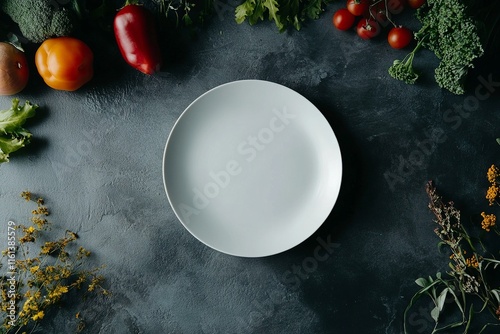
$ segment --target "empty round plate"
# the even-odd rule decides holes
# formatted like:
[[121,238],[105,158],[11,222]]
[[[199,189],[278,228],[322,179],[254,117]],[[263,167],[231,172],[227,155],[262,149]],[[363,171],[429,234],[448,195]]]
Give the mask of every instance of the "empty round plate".
[[163,160],[163,180],[169,202],[179,220],[190,233],[206,245],[221,252],[242,257],[258,257],[276,254],[296,246],[314,233],[330,214],[339,193],[342,175],[341,152],[335,135],[327,120],[311,102],[291,89],[272,82],[257,80],[241,80],[221,85],[203,94],[188,106],[172,128],[166,144]]

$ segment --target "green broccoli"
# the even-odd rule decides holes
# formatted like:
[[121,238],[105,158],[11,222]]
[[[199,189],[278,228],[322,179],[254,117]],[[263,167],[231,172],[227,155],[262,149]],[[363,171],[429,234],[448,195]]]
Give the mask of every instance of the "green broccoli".
[[415,71],[413,65],[413,61],[416,53],[422,45],[422,41],[419,41],[414,49],[402,60],[394,60],[393,64],[388,70],[389,74],[394,78],[402,81],[408,84],[414,84],[420,75]]
[[[469,69],[474,68],[474,61],[483,55],[487,40],[482,36],[485,31],[492,31],[494,27],[484,27],[485,17],[479,14],[478,8],[482,9],[481,13],[488,13],[492,10],[492,6],[498,6],[497,1],[491,3],[480,1],[470,2],[466,0],[429,0],[417,10],[417,18],[423,25],[415,34],[415,38],[419,41],[417,48],[421,45],[433,52],[440,61],[439,65],[435,70],[434,76],[437,84],[455,94],[464,94],[465,83]],[[389,74],[397,79],[409,82],[400,73],[402,69],[396,70],[393,65],[389,70]],[[416,50],[413,50],[405,65],[406,72],[413,72],[412,62]]]
[[46,39],[51,37],[68,36],[74,31],[75,26],[72,22],[72,12],[63,7],[56,8],[52,5],[53,1],[47,0],[2,0],[0,3],[0,9],[11,18],[14,22],[18,24],[20,31],[25,38],[31,42],[36,43],[42,42]]

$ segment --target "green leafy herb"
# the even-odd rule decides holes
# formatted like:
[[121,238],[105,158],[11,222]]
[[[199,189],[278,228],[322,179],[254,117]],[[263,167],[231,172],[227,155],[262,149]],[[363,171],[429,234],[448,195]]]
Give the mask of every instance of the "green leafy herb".
[[267,14],[267,18],[275,23],[280,32],[285,31],[289,26],[293,26],[296,30],[300,30],[304,22],[309,19],[317,19],[324,10],[326,6],[332,0],[246,0],[235,9],[235,21],[240,24],[246,21],[251,25],[255,24],[259,21],[263,21]]
[[157,4],[159,13],[163,15],[168,19],[174,16],[175,20],[175,26],[179,27],[181,24],[186,27],[192,27],[198,25],[202,25],[213,12],[215,5],[214,0],[204,0],[200,1],[186,0],[154,0]]
[[10,109],[6,110],[0,110],[0,163],[7,162],[9,161],[9,154],[18,150],[28,144],[32,135],[31,133],[22,127],[25,122],[28,118],[33,117],[38,106],[26,101],[24,105],[20,106],[19,103],[19,99],[15,98],[12,101],[12,105]]

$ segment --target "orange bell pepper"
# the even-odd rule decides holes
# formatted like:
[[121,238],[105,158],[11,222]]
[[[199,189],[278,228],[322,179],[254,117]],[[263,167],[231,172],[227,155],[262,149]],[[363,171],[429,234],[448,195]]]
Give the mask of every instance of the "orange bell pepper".
[[85,43],[78,39],[70,37],[57,37],[45,40],[40,46],[36,52],[35,57],[35,64],[39,73],[47,85],[58,90],[73,91],[78,89],[90,80],[93,76],[93,55],[92,51]]

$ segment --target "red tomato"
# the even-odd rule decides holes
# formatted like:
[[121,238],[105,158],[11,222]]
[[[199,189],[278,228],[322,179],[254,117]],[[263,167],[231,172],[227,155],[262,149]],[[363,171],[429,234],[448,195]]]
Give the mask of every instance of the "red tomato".
[[409,45],[413,38],[413,34],[411,30],[407,28],[403,27],[394,27],[389,31],[388,36],[388,41],[391,47],[395,49],[400,49],[404,48],[408,45]]
[[425,0],[407,0],[410,7],[416,9],[422,6],[425,2]]
[[379,2],[371,6],[369,7],[370,16],[380,23],[383,23],[387,21],[387,11],[384,2]]
[[362,19],[358,22],[357,29],[357,35],[363,39],[370,39],[378,35],[380,31],[380,26],[377,21],[376,21],[372,19]]
[[333,18],[333,23],[336,28],[340,30],[346,30],[350,29],[353,25],[355,20],[355,16],[345,8],[340,8],[342,9],[337,10],[334,15]]
[[347,5],[346,5],[349,12],[350,12],[355,16],[361,16],[368,12],[369,6],[369,0],[347,0]]
[[394,15],[399,14],[404,10],[406,0],[388,0],[387,3],[387,8],[390,13]]

